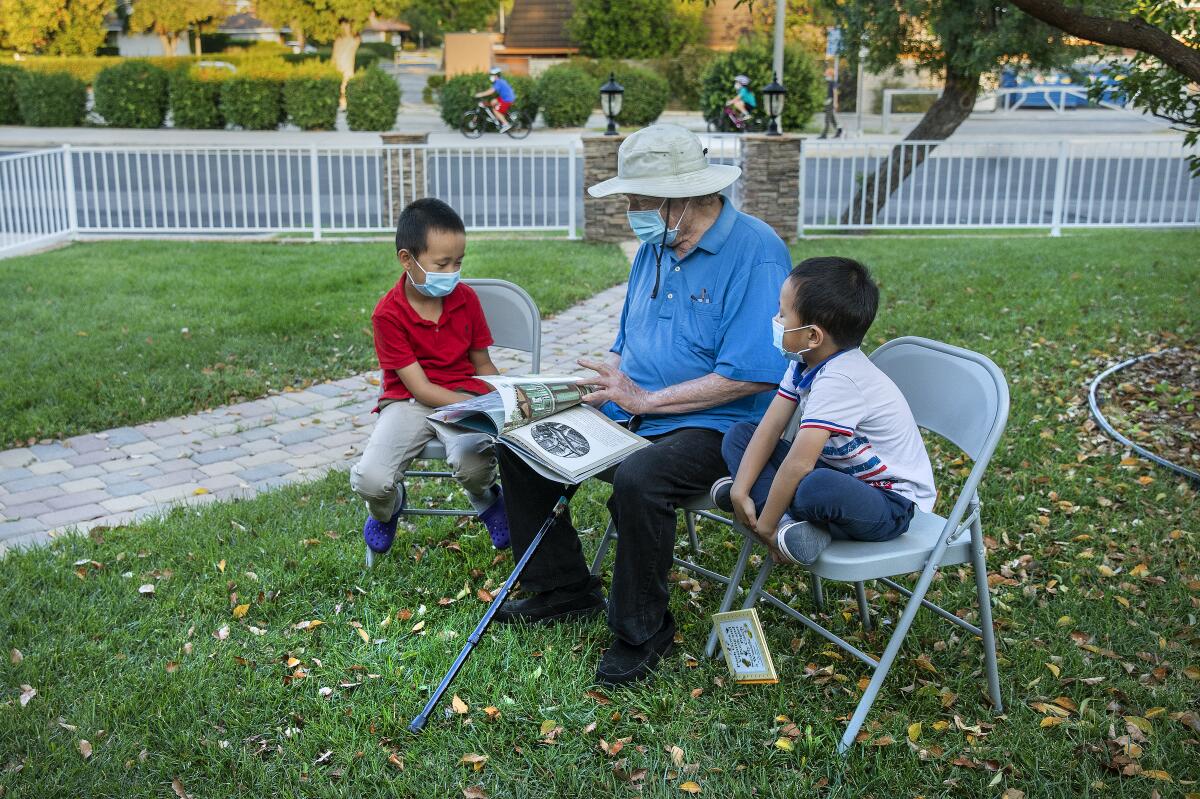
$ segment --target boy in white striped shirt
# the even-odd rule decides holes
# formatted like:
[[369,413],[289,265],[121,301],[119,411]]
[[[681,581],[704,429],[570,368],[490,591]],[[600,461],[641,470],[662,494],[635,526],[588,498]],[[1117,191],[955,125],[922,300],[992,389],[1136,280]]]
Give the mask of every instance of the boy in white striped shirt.
[[[731,512],[765,542],[776,560],[812,564],[833,538],[886,542],[906,532],[915,510],[931,512],[936,495],[931,465],[913,415],[897,386],[872,363],[859,347],[878,310],[878,290],[865,267],[852,259],[836,257],[809,258],[795,267],[781,288],[779,314],[772,321],[774,343],[791,363],[760,424],[738,423],[725,435],[722,452],[733,477],[720,479],[712,488],[713,503]],[[802,419],[792,443],[781,438],[799,404]]]

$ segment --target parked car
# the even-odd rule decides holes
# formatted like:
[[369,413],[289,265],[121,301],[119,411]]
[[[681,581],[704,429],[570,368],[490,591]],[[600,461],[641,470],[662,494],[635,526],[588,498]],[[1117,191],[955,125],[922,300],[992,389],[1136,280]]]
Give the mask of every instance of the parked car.
[[[1083,81],[1066,72],[1056,71],[1046,74],[1019,75],[1015,70],[1007,69],[1001,73],[1000,89],[1031,89],[1040,88],[1044,90],[1006,93],[1000,98],[999,107],[1004,109],[1015,108],[1029,108],[1034,109],[1087,107],[1092,104],[1088,98],[1088,90],[1092,82],[1099,81],[1106,85],[1102,98],[1106,102],[1123,104],[1123,96],[1114,81],[1097,66],[1086,68]],[[1062,87],[1056,92],[1053,87]]]

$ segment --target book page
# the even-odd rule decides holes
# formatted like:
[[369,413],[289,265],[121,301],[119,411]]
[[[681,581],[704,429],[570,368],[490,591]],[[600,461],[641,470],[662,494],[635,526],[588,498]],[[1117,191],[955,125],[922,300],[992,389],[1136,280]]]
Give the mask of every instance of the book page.
[[493,391],[439,408],[428,416],[431,421],[457,425],[482,432],[497,434],[502,430],[508,415],[504,396],[497,391]]
[[494,387],[497,393],[504,399],[505,415],[499,432],[506,433],[517,428],[548,417],[581,403],[582,397],[594,387],[577,385],[580,378],[569,376],[530,375],[517,377],[501,376],[488,376],[483,379]]
[[618,462],[631,452],[649,444],[646,440],[626,430],[589,406],[579,405],[560,412],[550,419],[537,420],[508,432],[503,436],[524,452],[573,482],[577,482]]

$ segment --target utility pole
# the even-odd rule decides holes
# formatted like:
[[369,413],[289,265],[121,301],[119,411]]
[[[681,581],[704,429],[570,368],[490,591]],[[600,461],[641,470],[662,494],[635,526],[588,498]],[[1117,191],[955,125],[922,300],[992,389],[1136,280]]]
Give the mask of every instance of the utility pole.
[[[776,0],[776,12],[774,38],[773,69],[776,81],[786,86],[784,78],[784,36],[786,21],[787,0]],[[783,132],[782,117],[778,122],[780,132]]]

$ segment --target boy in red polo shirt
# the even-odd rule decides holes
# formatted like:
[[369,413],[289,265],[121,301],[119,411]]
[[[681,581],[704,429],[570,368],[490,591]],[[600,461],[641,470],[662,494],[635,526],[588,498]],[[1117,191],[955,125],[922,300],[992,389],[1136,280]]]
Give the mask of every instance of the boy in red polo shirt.
[[[465,250],[465,227],[459,215],[443,201],[427,197],[410,203],[399,216],[395,240],[397,255],[404,271],[398,283],[380,299],[372,316],[375,348],[383,375],[377,420],[360,461],[351,469],[351,487],[367,503],[368,515],[363,531],[365,543],[378,554],[390,550],[405,497],[403,471],[437,433],[425,420],[432,409],[492,390],[477,376],[499,374],[487,351],[493,340],[477,296],[469,286],[458,282]],[[497,548],[509,547],[509,531],[490,438],[482,433],[441,436],[452,472],[464,489]]]

